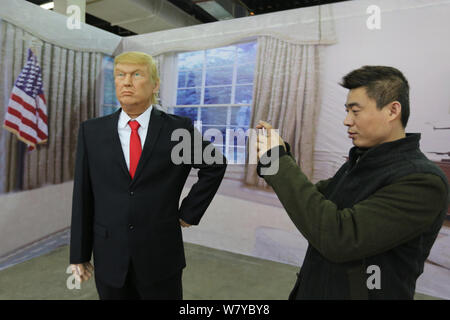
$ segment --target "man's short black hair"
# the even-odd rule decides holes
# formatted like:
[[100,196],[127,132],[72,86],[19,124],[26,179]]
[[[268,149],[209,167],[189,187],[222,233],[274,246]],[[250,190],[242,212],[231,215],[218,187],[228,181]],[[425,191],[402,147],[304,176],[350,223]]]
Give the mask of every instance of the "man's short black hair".
[[401,103],[401,121],[404,129],[406,127],[409,117],[410,112],[409,99],[409,85],[407,80],[401,72],[396,68],[385,66],[365,66],[352,71],[342,78],[342,82],[340,85],[348,89],[355,89],[360,87],[364,87],[369,98],[374,99],[377,105],[377,108],[381,109],[390,102],[397,101]]

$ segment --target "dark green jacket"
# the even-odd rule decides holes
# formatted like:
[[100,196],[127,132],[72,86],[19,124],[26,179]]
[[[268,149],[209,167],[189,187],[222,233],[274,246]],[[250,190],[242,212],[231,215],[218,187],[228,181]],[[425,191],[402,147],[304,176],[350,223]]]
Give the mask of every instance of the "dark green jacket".
[[[290,154],[283,154],[271,164],[279,167],[277,174],[262,176],[276,193],[291,219],[309,243],[308,249],[296,284],[290,298],[295,299],[413,299],[416,280],[423,271],[424,263],[441,227],[447,211],[448,201],[448,183],[443,172],[419,150],[420,134],[407,134],[406,138],[387,143],[365,150],[354,147],[350,150],[349,159],[331,179],[312,184],[303,173]],[[378,266],[381,287],[369,289],[368,282],[372,283],[374,272],[369,266]]]

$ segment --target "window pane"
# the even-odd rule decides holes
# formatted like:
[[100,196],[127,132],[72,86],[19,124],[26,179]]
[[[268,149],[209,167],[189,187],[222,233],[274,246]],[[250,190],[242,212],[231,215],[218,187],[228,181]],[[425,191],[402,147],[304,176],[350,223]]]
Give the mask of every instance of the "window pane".
[[178,65],[179,71],[181,71],[191,69],[202,69],[203,65],[204,55],[203,51],[197,51],[195,52],[189,52],[178,54]]
[[103,114],[104,116],[109,115],[115,112],[119,109],[119,107],[109,106],[104,106],[103,109]]
[[231,116],[230,125],[235,125],[247,128],[250,122],[250,106],[243,106],[241,107],[232,107],[231,110]]
[[203,107],[205,108],[201,108],[201,120],[203,125],[213,125],[217,124],[222,125],[226,125],[227,123],[227,115],[228,107]]
[[216,145],[224,145],[226,140],[226,128],[225,126],[205,125],[202,124],[202,134],[206,140],[208,140],[212,142]]
[[[186,116],[193,120],[201,120],[197,125],[206,139],[208,139],[225,154],[230,153],[231,163],[245,163],[246,147],[246,131],[250,123],[254,73],[256,60],[257,42],[253,42],[201,51],[178,54],[177,105],[204,105],[193,107],[173,108],[174,114]],[[244,104],[240,107],[227,106],[231,103]],[[225,105],[221,107],[207,107],[214,104]],[[232,78],[236,71],[236,79]],[[224,150],[226,144],[229,150]]]
[[200,97],[201,89],[197,88],[198,89],[181,89],[177,90],[177,105],[183,105],[200,104]]
[[235,103],[238,104],[250,104],[252,103],[252,99],[253,85],[239,85],[241,86],[236,86],[235,91]]
[[215,85],[221,85],[232,84],[233,70],[233,66],[225,66],[227,67],[211,68],[207,69],[206,72],[206,86]]
[[113,79],[109,79],[109,77],[105,77],[104,86],[104,104],[110,106],[118,105],[119,104],[116,96],[114,80]]
[[231,86],[227,87],[221,87],[205,88],[205,94],[204,103],[207,104],[229,104],[231,101]]
[[237,70],[237,80],[236,80],[238,84],[244,83],[247,84],[253,83],[253,79],[254,73],[255,64],[246,64],[242,65],[238,65]]
[[218,145],[214,144],[217,150],[218,149],[225,157],[225,145]]
[[200,70],[192,70],[188,71],[180,71],[178,75],[178,88],[192,87],[196,87],[201,86],[202,82],[202,71]]
[[239,127],[229,127],[228,130],[228,142],[230,146],[236,146],[245,147],[248,138],[246,135],[247,128]]
[[215,66],[222,65],[220,66],[228,65],[232,65],[234,62],[236,49],[234,45],[232,46],[225,47],[219,48],[213,48],[215,49],[206,50],[206,63],[207,67],[210,66]]
[[228,151],[226,156],[229,163],[241,164],[245,164],[246,152],[246,151],[245,147],[237,147],[231,146],[230,148],[229,146],[227,151]]
[[104,109],[105,115],[113,112],[115,106],[120,105],[116,97],[115,88],[115,84],[113,72],[114,64],[114,58],[105,56],[102,61],[102,65],[104,77],[103,88],[103,107],[109,107],[113,109]]
[[177,108],[173,108],[173,114],[190,118],[193,122],[197,120],[197,113],[198,107],[181,107]]
[[238,55],[237,60],[239,64],[248,63],[254,63],[256,58],[256,54],[257,44],[256,42],[252,42],[250,43],[246,43],[237,45],[237,51]]

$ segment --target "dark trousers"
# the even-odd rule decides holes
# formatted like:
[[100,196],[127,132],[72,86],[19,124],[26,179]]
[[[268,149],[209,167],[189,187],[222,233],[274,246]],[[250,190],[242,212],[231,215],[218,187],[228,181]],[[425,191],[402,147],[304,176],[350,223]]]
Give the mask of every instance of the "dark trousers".
[[130,260],[127,276],[123,287],[119,288],[112,287],[102,282],[95,277],[96,285],[100,300],[182,300],[182,270],[164,279],[146,286],[140,285],[137,281],[135,272],[132,264]]

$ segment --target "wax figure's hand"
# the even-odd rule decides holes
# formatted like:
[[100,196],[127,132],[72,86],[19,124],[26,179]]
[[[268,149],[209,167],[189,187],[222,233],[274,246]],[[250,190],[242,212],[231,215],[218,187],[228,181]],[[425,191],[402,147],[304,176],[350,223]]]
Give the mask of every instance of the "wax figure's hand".
[[77,264],[73,264],[71,265],[72,269],[72,273],[77,279],[80,283],[89,280],[93,273],[94,269],[94,268],[90,262],[85,262],[87,263]]
[[179,219],[180,223],[181,226],[184,227],[189,227],[192,226],[181,219]]
[[261,132],[258,133],[257,140],[257,151],[258,159],[260,158],[269,150],[280,145],[282,145],[286,151],[285,143],[275,130],[273,130],[272,125],[264,121],[259,121],[258,126],[257,124],[256,129],[266,129],[267,134],[265,135]]

